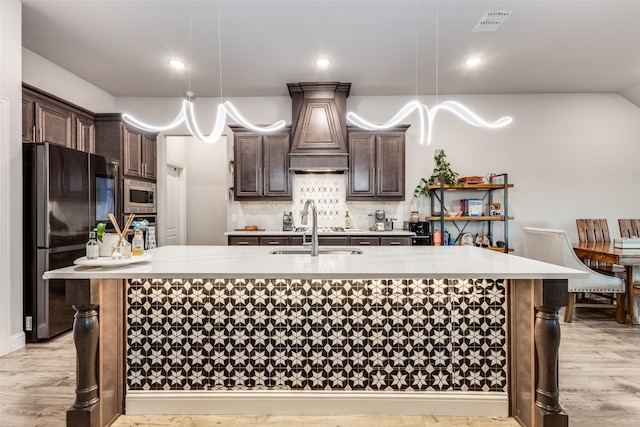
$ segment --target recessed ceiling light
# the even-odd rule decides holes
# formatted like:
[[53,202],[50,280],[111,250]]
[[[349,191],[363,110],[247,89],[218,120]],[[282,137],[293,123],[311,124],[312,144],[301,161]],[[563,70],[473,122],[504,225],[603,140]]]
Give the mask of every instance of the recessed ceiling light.
[[331,62],[327,59],[325,58],[321,58],[316,61],[316,64],[321,67],[325,67],[329,65],[330,63]]
[[181,69],[184,68],[185,64],[181,61],[177,60],[171,60],[169,63],[171,66],[177,69]]
[[478,57],[474,57],[469,59],[466,61],[466,64],[470,66],[474,66],[478,64],[482,61],[482,58]]

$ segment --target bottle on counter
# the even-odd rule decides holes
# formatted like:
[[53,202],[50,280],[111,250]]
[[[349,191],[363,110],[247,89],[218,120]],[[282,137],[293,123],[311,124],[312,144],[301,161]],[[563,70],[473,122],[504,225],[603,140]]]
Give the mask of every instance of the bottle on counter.
[[89,234],[89,240],[86,245],[86,258],[89,259],[98,259],[99,255],[99,248],[98,243],[96,239],[96,232],[92,231]]
[[345,229],[350,229],[351,227],[351,222],[350,217],[348,209],[345,214]]
[[144,254],[144,242],[142,234],[142,231],[138,229],[139,230],[135,230],[134,237],[132,241],[132,256],[139,256]]
[[449,235],[448,231],[445,230],[443,234],[442,240],[442,244],[444,245],[448,245],[449,243]]
[[436,246],[440,246],[442,242],[442,236],[440,231],[439,230],[435,230],[433,233],[433,245]]

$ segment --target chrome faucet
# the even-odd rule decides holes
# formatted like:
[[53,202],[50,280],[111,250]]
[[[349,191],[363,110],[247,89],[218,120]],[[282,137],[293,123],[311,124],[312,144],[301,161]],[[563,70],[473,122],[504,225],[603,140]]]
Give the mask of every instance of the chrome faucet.
[[317,215],[317,209],[315,203],[312,199],[308,199],[305,204],[303,209],[301,221],[303,225],[307,224],[309,206],[311,206],[313,219],[312,235],[311,240],[311,256],[318,256],[318,238]]

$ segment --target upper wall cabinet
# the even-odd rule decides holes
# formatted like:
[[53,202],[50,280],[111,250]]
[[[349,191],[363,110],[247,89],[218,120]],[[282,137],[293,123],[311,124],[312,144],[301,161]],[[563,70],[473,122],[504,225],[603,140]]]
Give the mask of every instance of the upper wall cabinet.
[[47,141],[67,147],[91,153],[95,153],[95,127],[92,113],[75,106],[44,92],[38,90],[29,86],[23,85],[22,110],[22,142],[38,142]]
[[234,198],[239,201],[262,200],[292,200],[291,181],[291,172],[289,171],[290,127],[286,127],[276,133],[257,133],[238,126],[231,125],[230,127],[234,133]]
[[349,162],[347,193],[346,200],[363,200],[396,201],[405,199],[405,133],[410,125],[400,125],[386,131],[364,131],[358,128],[348,127]]
[[142,131],[123,122],[120,114],[97,114],[96,119],[96,153],[105,157],[111,161],[116,161],[122,165],[121,170],[122,175],[133,178],[140,178],[155,181],[157,177],[157,144],[156,140],[157,134]]

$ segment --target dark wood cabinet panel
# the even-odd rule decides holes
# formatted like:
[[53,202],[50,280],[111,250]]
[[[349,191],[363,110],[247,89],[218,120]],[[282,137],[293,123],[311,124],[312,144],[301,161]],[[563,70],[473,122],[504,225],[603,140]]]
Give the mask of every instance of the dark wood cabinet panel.
[[292,200],[291,181],[291,173],[289,169],[290,127],[284,129],[280,132],[267,134],[261,134],[249,131],[237,126],[230,126],[234,132],[234,196],[236,200]]
[[380,238],[376,236],[377,237],[358,237],[350,236],[350,245],[355,246],[379,246],[380,244]]
[[324,235],[318,237],[318,244],[322,246],[349,246],[349,240],[348,236],[328,236]]
[[376,164],[377,168],[376,179],[377,194],[379,198],[404,200],[405,192],[405,136],[403,132],[389,132],[377,136],[376,141]]
[[263,236],[265,237],[260,237],[260,245],[267,246],[287,246],[291,243],[290,242],[289,236]]
[[76,115],[75,119],[76,131],[76,139],[75,148],[81,151],[92,153],[95,153],[95,122],[92,116]]
[[149,179],[155,180],[157,176],[157,145],[156,136],[143,133],[141,136],[142,150],[143,177]]
[[279,197],[291,195],[290,186],[291,181],[288,160],[290,141],[289,134],[278,134],[274,135],[263,135],[262,138],[264,178],[264,197]]
[[137,177],[143,177],[142,147],[142,136],[140,132],[132,131],[125,126],[124,125],[122,130],[123,134],[123,174],[128,176]]
[[258,246],[259,244],[260,238],[256,236],[228,236],[228,245],[254,246]]
[[386,131],[363,131],[356,128],[350,127],[348,136],[349,150],[349,165],[346,200],[405,200],[405,132],[409,125],[402,125]]
[[244,134],[234,133],[234,196],[236,200],[247,199],[258,199],[262,197],[262,151],[261,147],[262,143],[262,136],[254,134]]
[[395,236],[391,236],[389,237],[380,237],[380,246],[411,246],[411,237]]
[[371,133],[350,133],[348,138],[349,144],[349,161],[348,184],[348,189],[347,200],[350,197],[358,197],[371,198],[375,197],[375,181],[376,159],[376,136]]

